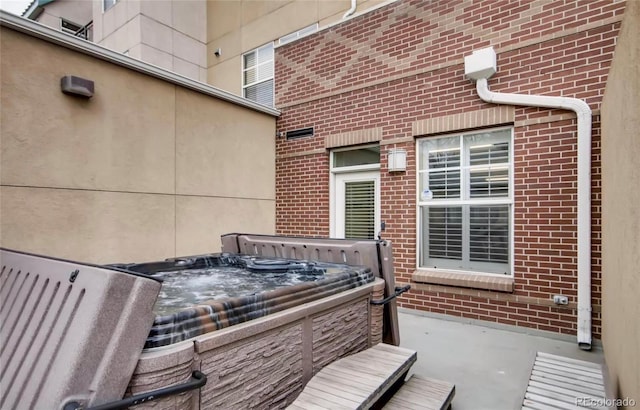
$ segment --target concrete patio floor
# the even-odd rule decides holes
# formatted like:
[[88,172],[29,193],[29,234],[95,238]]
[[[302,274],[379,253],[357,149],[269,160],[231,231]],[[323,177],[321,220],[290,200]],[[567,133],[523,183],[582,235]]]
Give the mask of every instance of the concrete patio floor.
[[475,321],[444,318],[424,315],[420,312],[401,309],[399,316],[401,346],[418,351],[418,360],[410,372],[416,374],[451,382],[456,385],[456,392],[452,407],[453,410],[515,410],[521,407],[536,352],[540,351],[598,363],[603,363],[603,349],[596,347],[590,352],[579,350],[574,337],[560,335],[551,337],[547,332],[532,331],[513,327]]

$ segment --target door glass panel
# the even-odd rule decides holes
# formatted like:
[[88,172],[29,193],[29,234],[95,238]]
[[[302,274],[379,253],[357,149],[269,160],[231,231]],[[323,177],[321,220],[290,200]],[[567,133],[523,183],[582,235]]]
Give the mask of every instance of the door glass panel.
[[375,181],[360,181],[356,182],[345,182],[345,238],[350,239],[375,239]]
[[380,146],[372,146],[372,147],[343,151],[334,152],[334,167],[342,167],[373,164],[380,164]]

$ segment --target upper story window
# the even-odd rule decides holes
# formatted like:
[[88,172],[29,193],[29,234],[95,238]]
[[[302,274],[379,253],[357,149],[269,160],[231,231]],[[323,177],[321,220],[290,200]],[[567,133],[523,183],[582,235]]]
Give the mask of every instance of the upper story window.
[[252,100],[264,105],[270,106],[274,106],[274,52],[273,43],[269,43],[243,55],[243,93],[244,97]]
[[62,31],[87,40],[92,40],[92,30],[93,22],[89,22],[87,25],[83,26],[79,24],[73,22],[64,18],[60,18],[61,30]]
[[82,30],[83,26],[79,24],[73,22],[64,18],[60,18],[61,26],[61,30],[64,32],[75,35],[75,34],[81,30]]
[[103,12],[108,10],[116,4],[117,0],[102,0],[103,6]]
[[432,138],[421,139],[418,143],[419,167],[419,183],[418,202],[420,210],[420,267],[426,267],[511,275],[511,251],[513,190],[511,179],[512,175],[511,128]]

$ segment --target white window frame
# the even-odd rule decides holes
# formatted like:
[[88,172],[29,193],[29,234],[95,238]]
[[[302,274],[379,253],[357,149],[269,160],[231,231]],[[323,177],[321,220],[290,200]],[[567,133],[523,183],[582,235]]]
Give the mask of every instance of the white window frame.
[[[274,42],[270,42],[263,45],[245,53],[243,53],[242,58],[242,67],[241,78],[243,97],[246,98],[246,90],[250,87],[263,83],[267,81],[272,81],[272,92],[273,100],[271,106],[275,106],[275,56],[270,60],[265,61],[267,62],[258,63],[257,58],[258,51],[270,45],[274,54],[275,52]],[[245,56],[246,56],[252,53],[256,53],[256,81],[251,83],[245,84],[245,72],[249,69],[245,65]],[[262,80],[258,80],[260,71],[260,66],[264,66],[271,63],[272,73],[271,77]]]
[[[482,275],[494,277],[514,277],[514,234],[515,230],[514,195],[514,131],[512,126],[482,129],[431,136],[421,137],[416,139],[416,220],[416,269],[421,270],[445,271],[463,274]],[[421,210],[422,206],[454,206],[457,205],[509,205],[509,227],[508,254],[508,273],[485,272],[477,270],[468,270],[421,266],[423,246],[422,223]],[[449,200],[443,199],[427,201],[421,200],[421,193],[420,178],[422,154],[420,150],[420,142],[429,139],[445,138],[458,136],[460,140],[460,146],[463,147],[462,142],[465,136],[486,132],[486,133],[504,130],[510,130],[509,148],[508,181],[508,197],[502,197],[475,199],[463,198],[463,192],[468,191],[468,185],[462,181],[467,179],[461,171],[461,189],[460,199],[453,199]],[[461,164],[465,162],[463,155],[467,156],[461,152]]]
[[[332,149],[329,153],[329,169],[330,215],[330,237],[335,237],[337,233],[336,226],[335,228],[337,218],[335,206],[336,200],[336,187],[337,189],[336,175],[340,174],[370,171],[380,171],[380,163],[352,166],[334,167],[334,153],[343,151],[347,151],[372,147],[379,146],[379,144],[366,144],[368,145],[363,145]],[[380,204],[380,196],[376,198],[377,203]],[[380,195],[381,185],[376,194]]]

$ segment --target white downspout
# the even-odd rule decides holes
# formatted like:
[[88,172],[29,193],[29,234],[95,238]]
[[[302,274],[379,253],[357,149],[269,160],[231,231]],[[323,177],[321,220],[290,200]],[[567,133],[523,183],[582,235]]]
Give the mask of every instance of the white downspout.
[[574,98],[517,94],[497,93],[489,90],[487,80],[496,70],[496,58],[493,48],[476,51],[470,56],[465,58],[465,74],[472,79],[476,79],[476,86],[479,97],[488,103],[563,109],[573,111],[577,114],[577,168],[578,176],[577,199],[577,212],[578,294],[578,321],[577,338],[579,347],[584,350],[590,350],[592,342],[591,323],[591,314],[592,310],[591,301],[591,145],[592,113],[590,107],[582,100]]
[[357,4],[357,0],[351,0],[351,6],[349,10],[343,15],[343,19],[345,19],[351,15],[356,11]]

